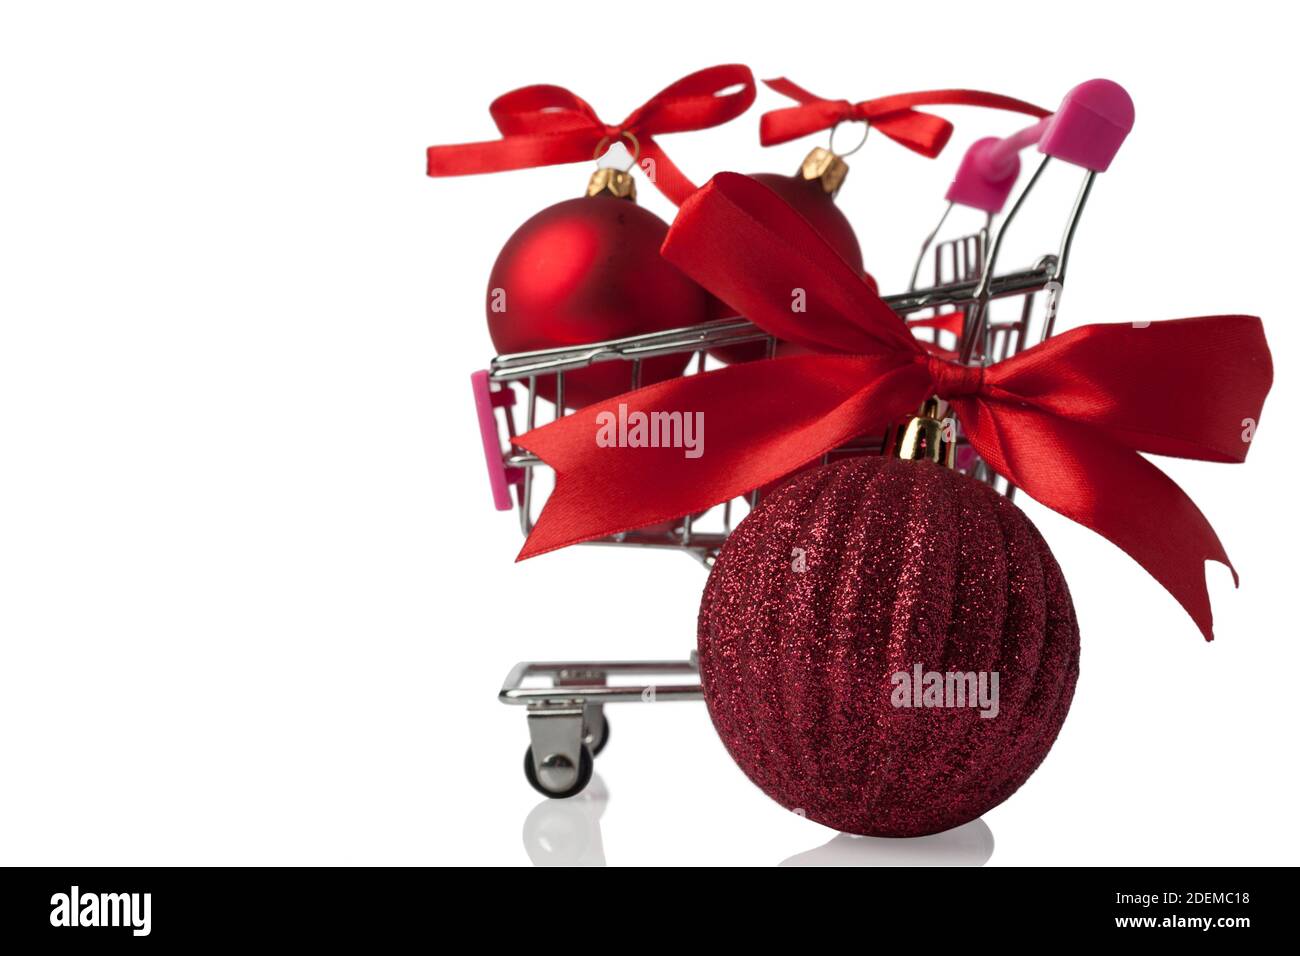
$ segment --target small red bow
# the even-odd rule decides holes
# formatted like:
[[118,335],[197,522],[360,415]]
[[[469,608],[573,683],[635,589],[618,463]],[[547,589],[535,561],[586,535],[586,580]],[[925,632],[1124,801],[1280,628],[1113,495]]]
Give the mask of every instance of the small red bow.
[[[755,179],[723,172],[685,202],[664,244],[663,255],[735,310],[775,336],[818,353],[747,363],[663,382],[597,403],[514,439],[553,466],[558,483],[519,557],[700,511],[775,480],[856,437],[879,433],[934,394],[949,401],[970,443],[990,467],[1046,506],[1098,532],[1123,549],[1170,591],[1210,640],[1212,616],[1203,570],[1206,559],[1230,564],[1213,528],[1184,492],[1140,452],[1222,462],[1243,461],[1273,377],[1270,353],[1258,317],[1225,315],[1127,325],[1098,323],[1073,329],[987,368],[967,368],[935,356],[913,337],[906,325],[798,213]],[[619,413],[704,413],[699,456],[687,458],[678,447],[599,447],[597,417],[621,407]],[[791,292],[802,289],[806,312],[791,313]]]
[[714,66],[687,76],[661,91],[618,124],[605,124],[585,101],[565,88],[551,85],[531,85],[502,95],[491,104],[490,113],[504,138],[494,141],[427,148],[427,175],[450,176],[492,172],[593,160],[595,151],[629,133],[636,138],[641,157],[654,161],[654,184],[678,206],[696,188],[670,160],[655,140],[656,135],[711,128],[741,115],[753,102],[757,93],[750,68],[738,64]]
[[764,146],[779,144],[819,131],[832,128],[842,121],[865,121],[891,139],[929,158],[937,156],[945,147],[953,132],[953,125],[943,118],[913,109],[921,105],[969,105],[1013,111],[1041,118],[1050,115],[1049,111],[1020,100],[983,91],[954,89],[897,94],[856,103],[820,98],[785,78],[764,81],[766,86],[802,104],[769,112],[761,117],[760,138]]

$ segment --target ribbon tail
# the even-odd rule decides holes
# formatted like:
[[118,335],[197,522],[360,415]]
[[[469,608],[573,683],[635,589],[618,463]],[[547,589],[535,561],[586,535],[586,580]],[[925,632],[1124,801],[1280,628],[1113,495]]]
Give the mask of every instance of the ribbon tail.
[[[697,188],[671,160],[654,139],[646,139],[641,142],[641,155],[638,160],[638,164],[658,190],[677,206],[681,205]],[[653,164],[651,168],[644,165],[648,161]]]
[[527,135],[512,135],[499,140],[474,143],[428,147],[426,157],[426,173],[432,177],[454,176],[498,172],[578,162],[590,159],[595,138],[589,131],[569,131],[562,133]]
[[903,146],[928,158],[935,158],[942,152],[953,134],[954,128],[952,123],[938,116],[910,109],[872,121],[872,125],[883,134]]
[[768,87],[775,92],[793,99],[802,104],[824,99],[814,94],[785,77],[780,77],[761,81]]
[[[807,355],[748,363],[660,383],[594,404],[516,438],[514,443],[536,454],[555,469],[556,485],[518,559],[704,510],[772,482],[851,439],[876,432],[923,401],[931,387],[922,365],[893,354],[880,356]],[[682,441],[663,441],[676,434]]]
[[1221,462],[1239,462],[1245,460],[1273,380],[1272,360],[1260,318],[1243,315],[1221,315],[1152,322],[1141,326],[1113,323],[1080,326],[1052,338],[989,368],[989,384],[1023,399],[1044,412],[1102,431],[1116,442],[1140,452]]
[[1134,450],[1115,441],[1095,429],[1029,407],[990,400],[959,398],[952,404],[973,446],[989,465],[1042,504],[1102,535],[1128,554],[1170,592],[1196,624],[1207,641],[1213,639],[1213,616],[1205,576],[1205,562],[1210,559],[1226,565],[1237,576],[1217,535],[1200,510],[1174,481]]

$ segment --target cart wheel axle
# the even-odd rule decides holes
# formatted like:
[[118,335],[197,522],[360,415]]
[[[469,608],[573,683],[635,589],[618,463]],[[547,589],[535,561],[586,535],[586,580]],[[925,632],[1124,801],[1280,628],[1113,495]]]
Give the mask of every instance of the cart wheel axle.
[[580,748],[580,754],[577,766],[564,754],[549,754],[540,761],[535,761],[531,744],[526,750],[524,758],[524,771],[529,784],[540,793],[549,798],[560,799],[571,797],[581,792],[590,783],[594,767],[592,751],[584,743]]

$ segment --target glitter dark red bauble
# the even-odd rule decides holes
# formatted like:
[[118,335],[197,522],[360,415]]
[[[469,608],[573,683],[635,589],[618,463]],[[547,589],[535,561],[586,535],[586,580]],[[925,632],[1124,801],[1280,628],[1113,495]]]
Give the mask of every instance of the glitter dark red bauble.
[[[492,342],[500,354],[576,345],[697,324],[708,319],[708,294],[658,254],[669,227],[661,219],[627,199],[600,195],[563,201],[534,215],[509,238],[495,262],[488,285],[487,316]],[[565,405],[573,409],[630,390],[632,363],[610,360],[565,373]],[[691,357],[687,354],[648,359],[641,363],[640,385],[648,385],[679,375]],[[545,399],[555,401],[554,377],[539,378],[538,391]]]
[[[728,751],[752,781],[783,806],[837,830],[873,836],[913,836],[939,832],[977,818],[1010,796],[1045,758],[1068,711],[1078,673],[1079,638],[1073,606],[1059,567],[1038,532],[1016,506],[984,484],[933,463],[872,457],[851,459],[810,471],[782,485],[738,526],[723,547],[706,586],[699,618],[699,665],[710,716]],[[912,673],[916,663],[926,672],[999,672],[998,714],[984,719],[978,707],[894,707],[894,673]]]
[[[824,189],[820,181],[771,173],[759,173],[750,177],[764,184],[802,215],[857,273],[864,274],[862,251],[857,238],[847,218]],[[710,355],[730,364],[761,359],[766,355],[766,343],[756,342],[710,349]],[[734,310],[715,300],[714,318],[733,317]]]

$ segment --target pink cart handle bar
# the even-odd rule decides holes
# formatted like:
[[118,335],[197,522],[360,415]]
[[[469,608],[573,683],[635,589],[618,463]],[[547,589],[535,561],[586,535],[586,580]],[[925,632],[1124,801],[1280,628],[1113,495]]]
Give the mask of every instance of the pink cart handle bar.
[[1040,152],[1095,172],[1105,172],[1133,125],[1135,113],[1131,98],[1119,84],[1103,79],[1094,79],[1078,85],[1067,93],[1056,113],[1006,138],[986,138],[976,141],[965,154],[946,196],[949,201],[993,214],[1001,211],[1020,173],[1019,151],[1036,142]]
[[499,440],[495,412],[496,407],[514,405],[515,393],[507,386],[495,391],[491,388],[488,370],[472,372],[471,380],[487,470],[495,507],[500,511],[512,510],[513,504],[509,486],[521,482],[524,476],[522,468],[506,468]]

